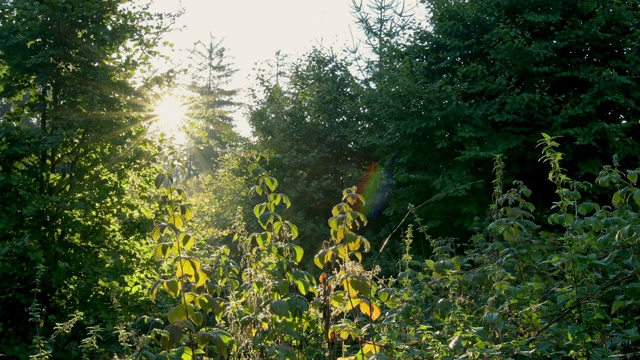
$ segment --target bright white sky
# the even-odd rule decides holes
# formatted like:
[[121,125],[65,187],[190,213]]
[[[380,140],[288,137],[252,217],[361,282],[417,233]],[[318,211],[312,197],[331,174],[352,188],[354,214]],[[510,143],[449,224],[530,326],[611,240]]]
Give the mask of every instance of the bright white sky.
[[[231,61],[238,70],[229,88],[245,89],[253,83],[254,68],[264,67],[260,64],[268,60],[274,61],[276,51],[291,55],[288,59],[293,60],[314,46],[334,47],[337,51],[352,43],[351,31],[354,35],[359,33],[351,13],[351,0],[182,0],[154,0],[152,10],[175,12],[182,5],[185,9],[185,13],[179,20],[177,27],[186,27],[181,31],[176,31],[167,35],[165,39],[174,43],[176,49],[189,49],[197,40],[208,41],[210,32],[217,40],[222,39]],[[242,114],[236,114],[237,128],[244,135],[250,135],[250,130]]]

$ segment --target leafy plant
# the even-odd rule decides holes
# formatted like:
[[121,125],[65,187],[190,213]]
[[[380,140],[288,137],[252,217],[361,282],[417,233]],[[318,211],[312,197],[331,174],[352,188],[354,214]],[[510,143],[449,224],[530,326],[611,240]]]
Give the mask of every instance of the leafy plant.
[[237,287],[237,282],[233,278],[233,273],[237,271],[228,257],[228,252],[223,249],[206,259],[200,259],[190,255],[190,251],[195,247],[196,240],[191,234],[185,231],[187,223],[194,215],[184,190],[176,186],[173,175],[171,171],[156,175],[155,186],[160,192],[154,196],[154,201],[167,214],[166,222],[157,224],[151,233],[151,237],[156,243],[153,254],[155,260],[166,262],[171,270],[169,278],[158,280],[152,287],[150,297],[153,302],[161,288],[178,301],[165,312],[169,324],[161,328],[152,329],[147,339],[147,344],[138,352],[138,356],[143,358],[158,359],[153,353],[153,344],[159,344],[162,350],[160,354],[170,358],[195,358],[217,354],[227,359],[234,343],[231,334],[215,325],[222,321],[222,317],[227,301],[219,296],[225,289]]

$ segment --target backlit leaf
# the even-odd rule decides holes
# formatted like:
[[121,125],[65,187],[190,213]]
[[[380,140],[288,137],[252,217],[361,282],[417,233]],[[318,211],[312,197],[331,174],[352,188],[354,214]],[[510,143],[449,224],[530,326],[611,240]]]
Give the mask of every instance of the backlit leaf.
[[163,287],[168,294],[169,292],[169,295],[174,296],[174,297],[178,295],[180,291],[180,283],[177,279],[173,278],[174,279],[165,280],[163,283]]
[[290,247],[292,250],[294,254],[295,258],[295,262],[298,263],[302,260],[304,252],[303,248],[299,246],[295,245],[291,245]]
[[170,309],[167,314],[168,316],[169,322],[172,324],[180,322],[187,319],[187,312],[184,304],[180,304]]
[[360,304],[360,309],[362,313],[367,315],[374,321],[378,319],[380,317],[381,313],[381,309],[376,305],[372,303],[371,303],[367,300],[363,300]]
[[181,233],[178,238],[183,249],[187,250],[191,249],[195,242],[194,238],[189,234],[185,233]]

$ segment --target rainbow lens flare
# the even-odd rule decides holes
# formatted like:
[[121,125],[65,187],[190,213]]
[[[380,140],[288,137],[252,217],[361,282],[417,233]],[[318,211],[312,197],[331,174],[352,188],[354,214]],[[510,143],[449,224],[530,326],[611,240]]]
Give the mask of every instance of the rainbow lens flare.
[[378,163],[373,163],[368,168],[358,187],[359,193],[365,197],[365,205],[360,204],[357,210],[368,217],[375,217],[381,214],[385,209],[389,202],[391,191],[391,178]]

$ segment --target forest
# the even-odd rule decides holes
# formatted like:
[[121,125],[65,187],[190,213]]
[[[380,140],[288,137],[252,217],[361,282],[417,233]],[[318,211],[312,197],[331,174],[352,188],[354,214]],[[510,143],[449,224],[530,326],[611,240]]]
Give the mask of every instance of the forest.
[[[223,41],[211,35],[194,44],[187,61],[168,70],[156,66],[156,59],[171,59],[163,36],[174,30],[180,13],[158,13],[141,0],[0,0],[0,270],[0,359],[202,359],[356,359],[640,359],[640,0],[423,0],[413,9],[400,0],[352,1],[353,22],[364,37],[358,46],[339,48],[316,47],[295,58],[279,52],[259,67],[246,101],[228,85],[236,70]],[[179,91],[187,113],[181,129],[158,130],[156,105],[165,93]],[[233,125],[236,111],[246,114],[253,136],[241,136]]]

